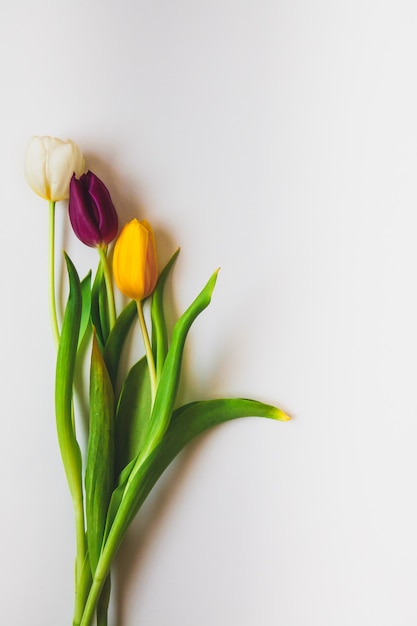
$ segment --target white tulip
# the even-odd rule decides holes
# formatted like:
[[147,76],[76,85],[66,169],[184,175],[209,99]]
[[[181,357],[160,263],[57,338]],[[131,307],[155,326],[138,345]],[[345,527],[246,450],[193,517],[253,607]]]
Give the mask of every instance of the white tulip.
[[44,136],[35,136],[29,141],[26,151],[24,166],[25,177],[29,185],[36,194],[47,200],[55,202],[69,198],[69,189],[70,179],[74,173],[78,179],[86,171],[84,158],[77,144],[70,140],[64,141],[54,137]]

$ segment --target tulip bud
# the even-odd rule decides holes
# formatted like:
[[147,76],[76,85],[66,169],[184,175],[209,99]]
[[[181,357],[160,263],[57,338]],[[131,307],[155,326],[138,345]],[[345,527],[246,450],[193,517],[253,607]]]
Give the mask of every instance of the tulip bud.
[[79,147],[71,140],[63,141],[54,137],[44,136],[36,136],[31,138],[27,146],[24,165],[25,176],[29,185],[36,194],[49,201],[55,202],[67,199],[69,195],[69,185],[71,177],[74,173],[79,177],[85,170],[85,162]]
[[140,222],[135,218],[124,226],[115,245],[113,256],[113,274],[118,287],[123,294],[134,300],[141,301],[154,291],[158,277],[158,272],[156,246],[154,234],[152,228],[148,222],[144,220]]
[[76,236],[86,245],[92,247],[102,246],[109,243],[115,238],[118,228],[118,217],[109,192],[103,182],[93,172],[89,171],[78,179],[73,175],[70,182],[69,207],[69,217]]

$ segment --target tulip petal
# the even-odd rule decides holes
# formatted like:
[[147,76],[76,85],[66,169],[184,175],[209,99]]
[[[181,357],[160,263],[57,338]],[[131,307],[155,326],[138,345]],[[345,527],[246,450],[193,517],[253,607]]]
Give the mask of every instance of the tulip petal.
[[34,136],[28,143],[25,156],[24,171],[27,182],[36,194],[50,201],[57,201],[67,199],[69,194],[69,185],[71,177],[74,173],[79,177],[85,170],[85,162],[79,147],[71,140],[63,141],[55,137],[43,136]]
[[146,294],[145,276],[145,272],[147,249],[149,237],[149,232],[136,218],[124,226],[115,246],[113,256],[113,271],[115,280],[121,292],[128,297],[135,300],[142,300]]
[[155,236],[152,228],[146,220],[142,220],[142,225],[148,230],[149,236],[146,253],[145,274],[145,293],[144,297],[146,297],[154,291],[158,278],[158,273],[157,254]]
[[26,149],[24,165],[24,172],[26,180],[34,192],[41,197],[47,200],[50,199],[49,187],[46,178],[45,166],[47,151],[44,142],[41,137],[36,136],[31,138]]
[[94,247],[110,243],[117,234],[118,226],[118,217],[109,192],[103,182],[93,172],[89,171],[78,178],[73,174],[70,183],[69,206],[69,215],[72,227],[77,237],[87,246]]
[[73,229],[77,237],[86,245],[93,247],[97,246],[100,242],[100,232],[98,226],[98,221],[97,210],[94,203],[91,200],[88,193],[88,184],[87,173],[78,179],[73,175],[70,182],[69,204],[68,209],[70,221]]
[[109,191],[102,181],[95,175],[91,172],[87,172],[86,176],[88,195],[91,201],[90,207],[96,221],[101,242],[107,244],[111,242],[117,234],[118,226],[118,218]]
[[49,157],[46,162],[46,177],[49,183],[51,199],[56,201],[60,200],[67,199],[69,195],[69,186],[70,180],[73,174],[80,175],[80,170],[83,166],[83,159],[76,145],[71,141],[63,142],[51,137],[48,153]]

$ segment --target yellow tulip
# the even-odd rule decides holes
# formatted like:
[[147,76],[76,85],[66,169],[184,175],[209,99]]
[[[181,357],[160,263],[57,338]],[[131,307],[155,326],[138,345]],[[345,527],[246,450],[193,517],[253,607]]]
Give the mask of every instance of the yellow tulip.
[[68,199],[70,180],[74,173],[78,179],[85,171],[85,162],[79,147],[71,140],[64,141],[54,137],[44,136],[36,136],[31,138],[27,146],[24,165],[25,176],[29,185],[36,194],[49,201],[53,202]]
[[147,297],[154,291],[158,277],[158,272],[156,246],[154,234],[151,225],[145,220],[140,222],[135,218],[124,226],[116,242],[113,257],[113,273],[117,286],[122,293],[133,300],[140,301]]

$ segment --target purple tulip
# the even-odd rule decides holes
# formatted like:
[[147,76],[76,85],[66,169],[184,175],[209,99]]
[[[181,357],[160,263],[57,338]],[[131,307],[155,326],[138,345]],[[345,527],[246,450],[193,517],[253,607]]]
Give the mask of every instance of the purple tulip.
[[89,171],[78,179],[73,175],[70,182],[69,197],[69,217],[76,236],[86,245],[92,247],[100,247],[109,243],[115,238],[118,230],[118,217],[109,192],[103,182],[93,172]]

